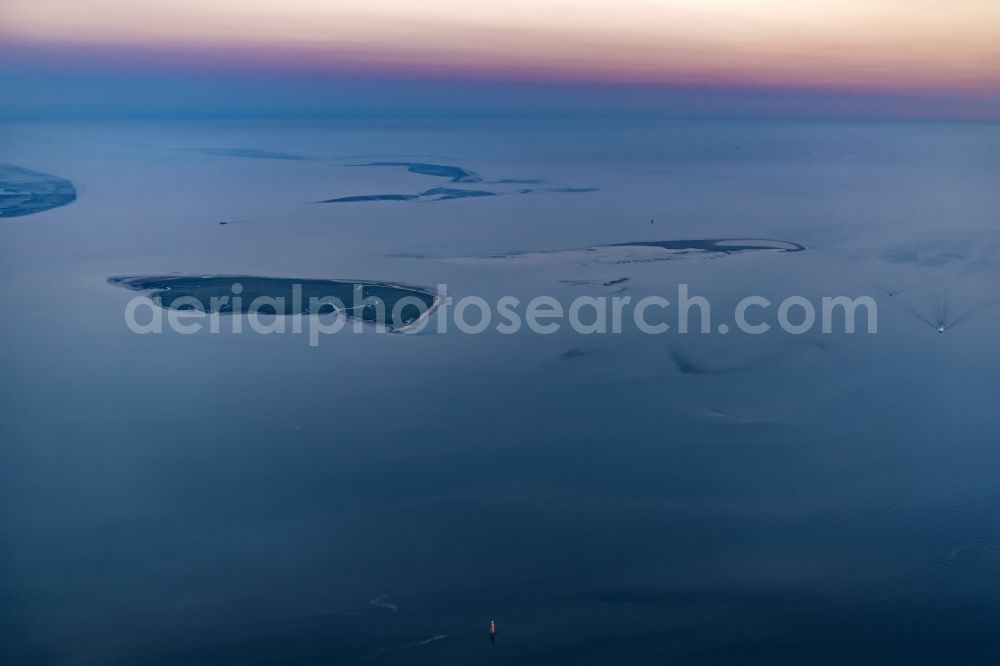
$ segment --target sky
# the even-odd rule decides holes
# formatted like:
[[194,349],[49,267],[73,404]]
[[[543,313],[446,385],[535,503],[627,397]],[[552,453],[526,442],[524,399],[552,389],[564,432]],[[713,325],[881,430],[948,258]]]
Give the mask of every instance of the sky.
[[646,86],[680,89],[804,91],[814,98],[837,93],[865,97],[898,97],[901,109],[915,99],[956,100],[959,109],[969,100],[974,115],[990,115],[1000,96],[1000,2],[993,0],[598,0],[505,0],[496,3],[447,0],[118,0],[3,0],[0,4],[0,56],[6,76],[52,74],[54,86],[70,74],[130,77],[133,82],[154,76],[230,72],[268,76],[282,80],[327,76],[340,83],[357,79],[436,82],[549,84],[557,87]]

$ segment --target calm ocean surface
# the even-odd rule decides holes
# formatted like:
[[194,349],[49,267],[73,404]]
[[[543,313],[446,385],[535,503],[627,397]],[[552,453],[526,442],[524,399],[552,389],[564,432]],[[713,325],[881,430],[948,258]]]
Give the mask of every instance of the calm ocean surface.
[[[995,125],[573,120],[346,122],[0,124],[0,161],[70,179],[80,195],[74,204],[0,222],[0,660],[5,664],[996,664],[1000,658],[1000,202],[1000,129]],[[879,334],[576,334],[566,326],[555,334],[335,334],[310,347],[305,335],[133,335],[122,314],[133,293],[108,283],[109,276],[176,273],[372,280],[447,289],[453,297],[672,296],[679,282],[709,299],[721,319],[743,296],[873,296],[878,302]],[[806,252],[753,252],[628,263],[518,254],[641,241],[708,238],[778,239],[805,245]],[[495,196],[320,204],[331,198],[420,193],[436,188],[483,190]],[[372,161],[457,165],[481,178],[468,184],[399,167],[355,167]]]

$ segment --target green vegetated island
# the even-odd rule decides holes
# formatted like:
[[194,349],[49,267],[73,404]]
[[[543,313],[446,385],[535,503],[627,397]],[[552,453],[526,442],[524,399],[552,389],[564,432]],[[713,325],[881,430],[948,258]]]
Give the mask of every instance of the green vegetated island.
[[371,323],[381,322],[396,330],[410,326],[433,311],[439,303],[438,294],[423,288],[360,280],[313,279],[238,275],[140,275],[110,277],[108,283],[145,294],[164,308],[226,314],[243,314],[251,312],[276,315],[338,314]]

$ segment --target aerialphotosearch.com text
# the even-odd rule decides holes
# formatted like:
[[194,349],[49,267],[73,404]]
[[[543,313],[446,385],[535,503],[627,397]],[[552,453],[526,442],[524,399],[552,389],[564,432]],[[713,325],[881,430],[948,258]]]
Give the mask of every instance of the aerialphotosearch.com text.
[[136,334],[171,332],[182,334],[211,333],[306,334],[310,346],[319,346],[321,337],[346,332],[362,333],[366,331],[408,333],[430,331],[476,335],[492,331],[509,336],[523,332],[549,336],[567,327],[579,335],[621,334],[631,330],[643,334],[731,334],[760,335],[776,329],[788,334],[878,333],[877,302],[870,296],[829,296],[814,298],[792,295],[777,301],[758,295],[745,296],[722,318],[707,297],[692,294],[688,283],[680,283],[671,295],[583,295],[567,300],[544,294],[525,299],[507,294],[491,301],[476,295],[451,296],[445,283],[422,299],[409,294],[396,299],[365,295],[363,288],[354,288],[354,299],[314,295],[293,304],[284,296],[242,294],[242,285],[234,281],[229,294],[191,295],[164,303],[161,296],[135,296],[125,307],[125,323]]

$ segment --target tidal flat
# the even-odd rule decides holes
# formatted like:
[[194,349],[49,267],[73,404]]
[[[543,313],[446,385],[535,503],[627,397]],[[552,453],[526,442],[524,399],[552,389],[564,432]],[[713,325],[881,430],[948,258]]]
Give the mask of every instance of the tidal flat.
[[289,161],[303,161],[311,159],[298,154],[254,148],[234,148],[199,148],[189,149],[190,151],[200,153],[207,156],[226,157],[245,159],[274,160]]
[[454,184],[488,183],[502,187],[491,189],[465,189],[457,187],[440,187],[427,189],[416,193],[386,193],[342,196],[325,199],[318,202],[323,204],[378,202],[429,202],[506,195],[525,195],[547,193],[576,194],[597,192],[601,188],[593,187],[524,187],[510,188],[511,185],[540,184],[546,182],[542,179],[530,178],[504,178],[496,180],[486,181],[476,173],[466,168],[454,165],[396,161],[380,161],[346,165],[354,167],[394,167],[405,168],[408,173],[443,178]]
[[64,178],[7,164],[0,164],[0,218],[26,216],[69,204],[77,198],[76,190],[71,182]]
[[[454,263],[493,265],[515,264],[536,265],[568,263],[599,263],[617,265],[636,263],[650,263],[700,257],[720,257],[757,252],[785,253],[806,251],[806,247],[799,243],[781,240],[763,239],[738,239],[719,238],[709,239],[634,241],[595,245],[587,247],[556,250],[519,251],[481,256],[457,257],[445,260]],[[614,281],[605,286],[613,286]]]

